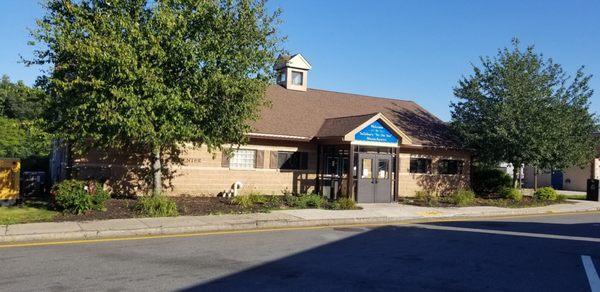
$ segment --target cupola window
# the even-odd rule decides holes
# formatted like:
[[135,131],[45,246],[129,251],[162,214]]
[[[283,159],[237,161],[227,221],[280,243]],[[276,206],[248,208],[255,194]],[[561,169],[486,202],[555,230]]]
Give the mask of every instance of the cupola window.
[[303,72],[296,71],[292,71],[292,84],[295,85],[303,85]]

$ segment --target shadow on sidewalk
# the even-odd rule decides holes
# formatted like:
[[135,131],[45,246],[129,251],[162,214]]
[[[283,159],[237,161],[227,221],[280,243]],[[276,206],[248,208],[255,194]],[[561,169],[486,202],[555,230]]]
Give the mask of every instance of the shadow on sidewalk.
[[[222,291],[239,290],[272,291],[373,290],[434,291],[479,291],[483,290],[506,291],[589,291],[587,279],[581,265],[580,255],[587,254],[600,259],[600,248],[598,243],[590,242],[492,234],[446,230],[434,230],[405,226],[388,226],[367,231],[351,228],[340,229],[336,231],[324,230],[320,232],[356,232],[356,235],[245,270],[185,289],[184,291]],[[598,236],[598,223],[586,223],[570,225],[520,222],[444,222],[435,225],[567,235],[588,236]]]

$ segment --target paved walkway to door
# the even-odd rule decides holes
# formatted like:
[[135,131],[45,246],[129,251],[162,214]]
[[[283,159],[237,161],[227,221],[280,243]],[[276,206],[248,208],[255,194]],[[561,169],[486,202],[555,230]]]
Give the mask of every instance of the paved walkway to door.
[[523,208],[505,208],[489,206],[459,207],[424,207],[393,203],[358,204],[364,209],[360,210],[336,211],[317,209],[286,210],[274,211],[275,214],[281,214],[290,215],[308,220],[326,219],[379,218],[392,221],[401,220],[413,220],[433,218],[471,217],[488,216],[519,215],[554,213],[564,213],[584,211],[600,211],[600,202],[595,202],[579,200],[568,200],[568,204],[559,204],[541,207]]

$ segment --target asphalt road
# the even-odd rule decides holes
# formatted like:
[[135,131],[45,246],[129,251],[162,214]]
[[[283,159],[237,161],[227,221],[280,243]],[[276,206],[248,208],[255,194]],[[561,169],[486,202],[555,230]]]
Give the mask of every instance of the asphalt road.
[[0,248],[0,291],[43,291],[88,290],[99,291],[240,290],[278,291],[283,290],[307,290],[311,291],[334,290],[475,291],[590,291],[595,279],[592,270],[600,271],[600,214],[586,214],[502,219],[428,223],[379,227],[349,227],[243,233],[58,245]]

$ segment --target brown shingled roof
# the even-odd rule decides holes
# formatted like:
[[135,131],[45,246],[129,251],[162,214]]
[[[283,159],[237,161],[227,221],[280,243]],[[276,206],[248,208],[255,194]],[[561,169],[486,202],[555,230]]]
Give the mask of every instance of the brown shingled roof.
[[260,118],[252,124],[254,133],[305,137],[309,139],[326,134],[319,132],[324,124],[328,119],[368,116],[366,120],[377,113],[381,113],[412,139],[413,144],[433,146],[458,147],[457,140],[445,123],[412,101],[384,98],[380,98],[354,94],[336,92],[314,89],[303,91],[288,90],[278,85],[272,85],[267,88],[266,96],[271,102],[271,106],[262,109]]
[[315,137],[323,138],[332,137],[342,137],[364,123],[378,113],[372,113],[370,114],[354,116],[334,118],[330,118],[326,119],[317,133]]

